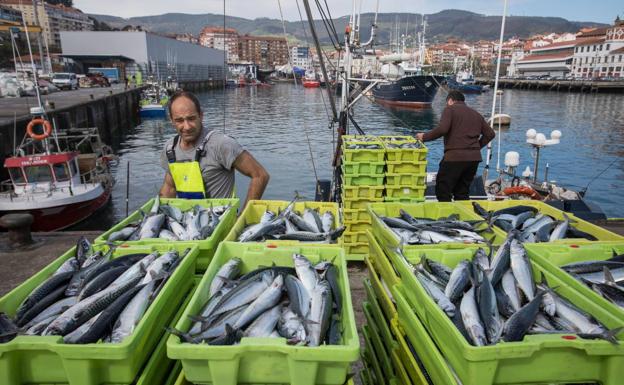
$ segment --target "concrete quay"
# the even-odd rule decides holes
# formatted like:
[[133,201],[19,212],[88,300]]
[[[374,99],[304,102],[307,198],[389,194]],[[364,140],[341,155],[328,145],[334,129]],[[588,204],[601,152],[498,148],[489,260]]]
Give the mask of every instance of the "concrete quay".
[[[624,93],[624,80],[618,81],[582,80],[540,80],[518,79],[499,79],[499,88],[508,89],[525,89],[567,92],[602,93]],[[494,79],[486,78],[476,78],[475,83],[494,86]]]

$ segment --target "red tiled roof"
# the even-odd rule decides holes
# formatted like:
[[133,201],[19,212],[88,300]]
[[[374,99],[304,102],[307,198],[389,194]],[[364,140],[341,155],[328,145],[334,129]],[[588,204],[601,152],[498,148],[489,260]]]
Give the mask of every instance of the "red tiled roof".
[[[222,27],[206,26],[208,27],[204,27],[200,33],[200,34],[207,33],[224,33],[224,28]],[[236,29],[230,28],[225,28],[225,33],[237,34],[238,33]]]
[[577,34],[577,38],[580,37],[594,37],[599,36],[606,35],[607,29],[611,28],[609,27],[604,27],[602,28],[587,29],[583,29],[578,33]]
[[576,42],[575,46],[581,46],[594,44],[601,43],[605,41],[605,37],[603,36],[604,37],[594,38],[577,39],[577,44]]
[[523,58],[519,60],[519,62],[540,61],[547,60],[560,59],[569,58],[573,56],[573,50],[569,50],[569,51],[553,54],[542,54],[528,55]]
[[610,52],[609,54],[624,54],[624,47],[622,47],[615,50],[611,51]]

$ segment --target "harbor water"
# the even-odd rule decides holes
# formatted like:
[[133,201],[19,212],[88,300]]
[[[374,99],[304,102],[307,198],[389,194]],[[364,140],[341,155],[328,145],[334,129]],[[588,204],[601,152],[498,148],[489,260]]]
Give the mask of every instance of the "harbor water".
[[[579,191],[589,185],[586,197],[600,206],[609,217],[624,217],[624,209],[619,198],[624,190],[624,96],[615,94],[595,94],[518,90],[505,90],[502,96],[502,112],[512,115],[512,125],[501,130],[501,168],[506,151],[518,151],[521,158],[520,173],[529,165],[532,170],[534,160],[532,150],[526,143],[525,132],[531,128],[548,136],[555,129],[562,131],[561,144],[543,149],[540,155],[539,177],[542,178],[547,163],[550,167],[548,179]],[[204,111],[204,124],[234,137],[260,161],[272,176],[263,199],[292,199],[296,190],[307,199],[313,199],[316,179],[331,179],[334,135],[329,126],[330,105],[325,90],[304,88],[290,84],[281,84],[270,87],[252,87],[210,91],[198,95]],[[169,120],[146,120],[136,127],[129,127],[113,146],[120,159],[114,170],[116,181],[110,205],[77,227],[92,230],[105,229],[126,216],[127,168],[130,164],[128,207],[131,212],[157,193],[162,183],[164,172],[160,165],[160,154],[167,139],[176,133]],[[439,90],[431,110],[401,110],[384,108],[363,97],[354,110],[354,117],[366,134],[410,134],[431,129],[437,124],[445,104],[445,90]],[[489,92],[479,95],[467,95],[466,103],[485,115],[490,113],[493,94]],[[436,171],[443,152],[442,140],[429,143],[428,171]],[[241,199],[245,198],[248,182],[246,177],[237,174],[237,191]],[[494,142],[491,169],[497,165],[497,144]]]

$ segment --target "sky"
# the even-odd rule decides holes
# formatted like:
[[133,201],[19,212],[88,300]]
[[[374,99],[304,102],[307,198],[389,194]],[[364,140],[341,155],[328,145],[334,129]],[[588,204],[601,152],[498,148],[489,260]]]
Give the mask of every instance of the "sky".
[[[305,18],[302,0],[135,0],[74,0],[74,6],[86,13],[103,14],[127,18],[137,16],[158,15],[171,12],[196,14],[207,13],[223,14],[224,3],[227,16],[236,16],[251,19],[264,17],[280,19],[279,5],[281,5],[285,20],[298,21],[297,1]],[[573,21],[586,21],[612,23],[618,13],[624,17],[624,0],[509,0],[507,14],[519,16],[557,16]],[[503,11],[503,0],[379,0],[379,12],[435,13],[447,9],[460,9],[488,15],[501,15]],[[352,0],[325,0],[329,5],[332,16],[337,17],[351,14]],[[355,0],[359,9],[359,3],[363,12],[374,12],[376,0]],[[314,10],[314,1],[309,1]]]

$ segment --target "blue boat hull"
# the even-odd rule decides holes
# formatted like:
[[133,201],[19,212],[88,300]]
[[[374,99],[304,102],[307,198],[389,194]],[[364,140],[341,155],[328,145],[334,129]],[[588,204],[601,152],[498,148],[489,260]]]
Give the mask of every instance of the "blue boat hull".
[[153,108],[149,107],[151,108],[141,108],[140,111],[140,116],[143,118],[166,118],[166,111],[165,107],[159,108]]
[[418,75],[414,76],[407,76],[395,81],[388,83],[379,84],[373,88],[373,94],[376,102],[387,105],[414,108],[429,108],[438,90],[440,84],[444,78],[439,76],[429,75]]
[[448,88],[453,90],[457,90],[463,93],[481,93],[485,91],[483,87],[484,86],[473,84],[463,84],[453,81],[449,81],[448,84]]

